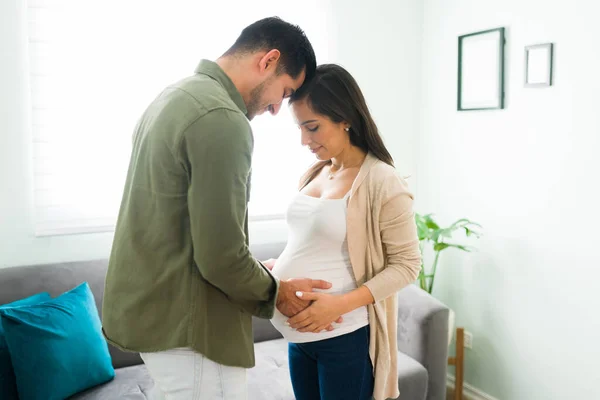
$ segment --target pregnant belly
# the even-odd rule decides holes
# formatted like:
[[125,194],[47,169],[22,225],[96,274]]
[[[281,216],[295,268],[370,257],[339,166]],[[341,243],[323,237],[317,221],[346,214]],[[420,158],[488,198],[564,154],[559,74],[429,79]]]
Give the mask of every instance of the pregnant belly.
[[[314,291],[323,292],[335,295],[346,293],[357,288],[349,260],[343,259],[329,259],[322,254],[314,261],[301,256],[294,260],[290,257],[285,257],[285,252],[275,265],[272,272],[281,280],[285,280],[293,278],[301,278],[320,279],[331,283],[332,287],[326,290],[314,289]],[[288,341],[300,343],[326,339],[350,332],[368,324],[368,313],[366,307],[362,307],[344,315],[342,324],[333,324],[335,330],[330,332],[324,331],[320,333],[300,333],[285,324],[288,318],[276,310],[271,321],[275,328],[279,330]]]
[[275,276],[281,280],[286,280],[294,278],[308,278],[316,280],[322,280],[331,283],[332,287],[326,290],[318,289],[314,289],[314,291],[336,294],[345,293],[357,288],[351,267],[349,262],[344,260],[337,260],[333,262],[324,259],[318,262],[314,262],[310,260],[294,260],[280,259],[275,265],[272,271]]

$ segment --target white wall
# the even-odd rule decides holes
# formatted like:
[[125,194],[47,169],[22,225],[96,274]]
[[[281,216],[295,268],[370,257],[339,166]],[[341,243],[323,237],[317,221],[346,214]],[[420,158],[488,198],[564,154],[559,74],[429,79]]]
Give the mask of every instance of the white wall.
[[[597,364],[600,354],[598,307],[600,303],[598,288],[600,256],[595,248],[600,224],[599,150],[600,146],[600,65],[598,3],[594,1],[551,2],[541,1],[426,0],[424,16],[421,131],[417,138],[419,183],[418,210],[424,212],[435,212],[446,224],[464,215],[481,223],[486,231],[478,253],[470,255],[449,252],[443,256],[435,294],[457,312],[457,323],[474,333],[474,348],[467,351],[466,381],[502,400],[600,399],[600,369]],[[462,34],[503,26],[507,28],[506,67],[507,108],[500,111],[456,112],[457,68],[457,37]],[[535,89],[523,87],[524,67],[524,46],[542,42],[555,42],[555,85],[549,88]]]
[[332,35],[335,45],[331,48],[333,60],[347,68],[359,83],[386,144],[395,160],[396,166],[400,174],[413,176],[409,181],[412,189],[416,190],[416,160],[414,152],[414,140],[419,129],[420,78],[421,46],[423,15],[423,2],[419,0],[400,0],[396,1],[382,0],[329,0],[332,14],[335,18],[336,24],[332,24]]
[[[325,11],[312,16],[327,25],[328,37],[313,38],[313,42],[326,43],[331,54],[328,59],[320,58],[320,62],[340,62],[354,74],[362,88],[402,174],[413,174],[415,170],[412,139],[418,128],[418,97],[420,52],[419,47],[423,6],[419,0],[404,0],[396,2],[378,1],[371,2],[333,0],[320,3]],[[33,234],[31,140],[29,102],[25,1],[1,1],[0,6],[0,108],[0,267],[107,257],[112,241],[112,234],[91,234],[35,238]],[[256,223],[251,225],[251,242],[265,243],[285,236],[285,226],[280,223]],[[293,20],[295,7],[280,3],[268,6],[269,12]],[[256,19],[267,15],[256,15]]]

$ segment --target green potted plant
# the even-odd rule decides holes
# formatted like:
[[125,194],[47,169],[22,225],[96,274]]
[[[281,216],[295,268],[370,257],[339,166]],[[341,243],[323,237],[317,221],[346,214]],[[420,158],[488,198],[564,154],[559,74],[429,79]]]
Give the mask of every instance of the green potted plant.
[[[463,231],[467,238],[472,237],[479,238],[481,235],[481,225],[466,218],[461,218],[450,225],[446,227],[441,227],[433,218],[432,214],[422,215],[415,212],[415,219],[417,227],[420,244],[421,254],[424,254],[425,246],[430,246],[433,251],[433,261],[430,266],[425,265],[425,257],[422,257],[421,268],[417,281],[420,288],[431,294],[433,290],[439,260],[441,252],[449,248],[453,248],[468,252],[473,251],[473,247],[455,242],[453,239],[455,233]],[[454,327],[454,312],[450,309],[449,334],[448,343],[450,344]]]

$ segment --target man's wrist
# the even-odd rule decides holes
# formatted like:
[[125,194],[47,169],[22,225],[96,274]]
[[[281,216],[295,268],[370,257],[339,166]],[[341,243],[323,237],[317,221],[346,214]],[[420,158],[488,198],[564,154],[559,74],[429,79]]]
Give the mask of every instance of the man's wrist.
[[284,294],[288,289],[288,283],[284,281],[282,281],[277,278],[276,279],[276,283],[278,287],[278,291],[276,301],[276,305],[279,305],[282,301],[283,303],[283,298],[282,298]]

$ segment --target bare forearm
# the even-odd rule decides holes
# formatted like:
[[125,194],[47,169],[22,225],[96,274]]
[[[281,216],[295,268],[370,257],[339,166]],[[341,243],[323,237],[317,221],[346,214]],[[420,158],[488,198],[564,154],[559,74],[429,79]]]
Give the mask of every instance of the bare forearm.
[[350,292],[343,295],[342,294],[342,298],[344,307],[343,314],[350,312],[358,308],[374,303],[374,299],[370,290],[366,286],[362,286]]

